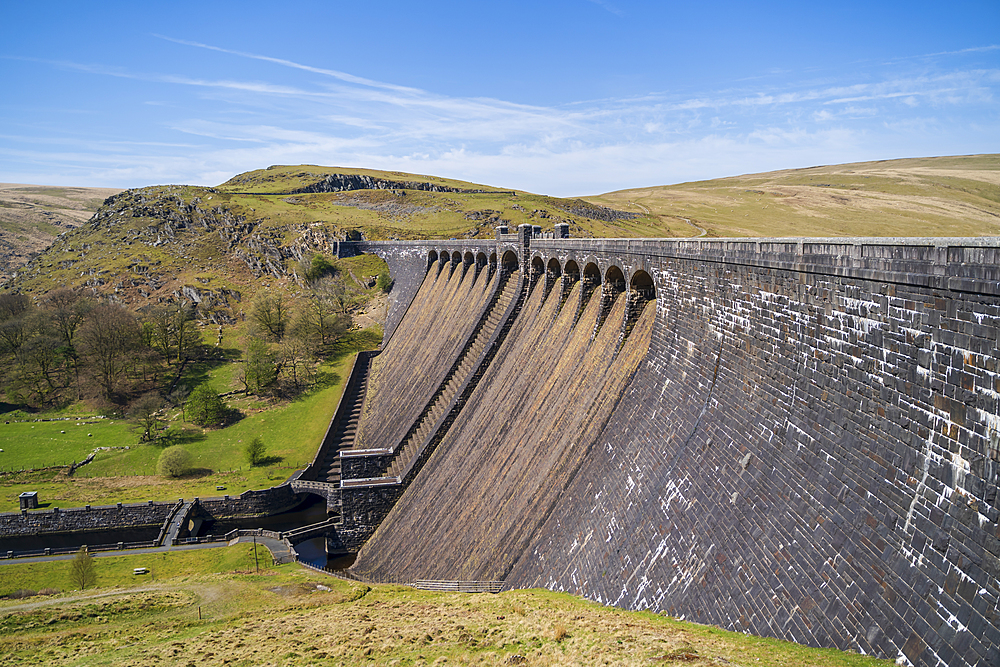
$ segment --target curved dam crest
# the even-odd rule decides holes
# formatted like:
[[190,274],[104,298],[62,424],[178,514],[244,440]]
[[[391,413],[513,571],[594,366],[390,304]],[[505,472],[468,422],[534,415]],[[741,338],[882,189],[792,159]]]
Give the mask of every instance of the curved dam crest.
[[411,483],[400,489],[353,566],[359,574],[386,579],[503,579],[508,587],[544,586],[630,609],[649,609],[734,630],[877,655],[913,665],[1000,665],[1000,540],[997,486],[1000,475],[1000,242],[994,239],[864,239],[580,240],[533,236],[529,227],[495,241],[357,243],[353,250],[383,255],[399,284],[385,355],[422,309],[413,298],[440,254],[516,257],[522,297],[496,353]]

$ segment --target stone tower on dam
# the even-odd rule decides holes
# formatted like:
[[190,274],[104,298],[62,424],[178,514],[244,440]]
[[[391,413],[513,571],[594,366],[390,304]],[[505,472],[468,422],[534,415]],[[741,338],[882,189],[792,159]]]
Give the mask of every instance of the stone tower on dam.
[[507,587],[544,586],[630,609],[649,609],[704,623],[813,645],[850,649],[918,665],[1000,665],[1000,503],[1000,242],[995,239],[808,239],[594,240],[559,238],[525,226],[494,241],[345,243],[342,252],[377,253],[387,260],[396,282],[383,352],[354,368],[367,390],[350,446],[328,442],[298,484],[326,490],[329,503],[340,507],[339,540],[360,552],[353,571],[378,579],[502,580]]

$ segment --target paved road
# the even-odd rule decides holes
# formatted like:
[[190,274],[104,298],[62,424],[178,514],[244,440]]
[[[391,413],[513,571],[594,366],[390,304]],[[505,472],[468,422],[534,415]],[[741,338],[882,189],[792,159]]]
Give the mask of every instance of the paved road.
[[[209,543],[145,548],[96,552],[90,555],[96,558],[112,556],[147,554],[225,547],[230,543],[224,541]],[[269,549],[276,563],[290,562],[291,554],[287,547],[281,541],[264,537],[257,537],[255,542]],[[70,560],[75,558],[75,553],[66,554],[6,559],[0,559],[0,565]],[[253,537],[239,537],[238,543],[252,543]]]
[[[162,547],[107,551],[96,552],[91,554],[95,558],[126,555],[158,553],[173,551],[181,551],[221,547],[227,546],[228,542],[222,542],[173,546],[169,547]],[[75,553],[46,556],[25,557],[8,559],[0,559],[0,565],[70,560],[76,557]]]

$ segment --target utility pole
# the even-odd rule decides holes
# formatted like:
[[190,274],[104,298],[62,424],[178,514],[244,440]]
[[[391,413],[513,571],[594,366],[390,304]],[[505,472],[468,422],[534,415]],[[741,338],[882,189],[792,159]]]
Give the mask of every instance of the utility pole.
[[254,534],[253,539],[253,546],[255,562],[256,573],[259,574],[259,564],[257,556],[256,541],[256,537]]

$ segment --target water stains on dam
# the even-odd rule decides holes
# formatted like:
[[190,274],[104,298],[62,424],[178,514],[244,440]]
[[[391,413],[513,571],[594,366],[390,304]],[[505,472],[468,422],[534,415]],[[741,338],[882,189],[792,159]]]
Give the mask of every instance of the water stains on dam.
[[[609,417],[619,395],[647,350],[655,308],[631,308],[637,314],[630,336],[619,346],[630,304],[620,284],[588,285],[569,274],[547,291],[538,279],[499,352],[426,467],[361,552],[354,571],[374,577],[430,578],[503,579],[545,516]],[[419,316],[411,308],[404,319]]]

